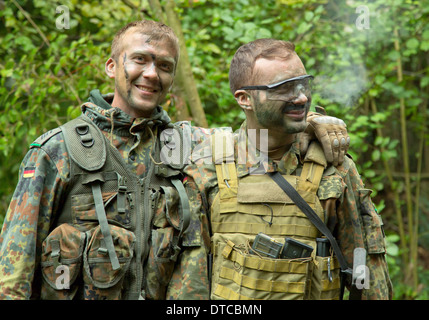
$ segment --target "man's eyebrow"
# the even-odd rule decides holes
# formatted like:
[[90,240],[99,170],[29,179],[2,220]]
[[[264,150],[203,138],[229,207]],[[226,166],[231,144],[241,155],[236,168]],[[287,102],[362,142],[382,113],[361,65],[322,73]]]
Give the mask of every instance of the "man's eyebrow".
[[153,60],[157,60],[171,62],[169,63],[175,64],[176,62],[174,58],[170,56],[158,55],[152,53],[144,50],[137,50],[132,53],[131,52],[131,56],[135,56],[139,55],[150,56]]

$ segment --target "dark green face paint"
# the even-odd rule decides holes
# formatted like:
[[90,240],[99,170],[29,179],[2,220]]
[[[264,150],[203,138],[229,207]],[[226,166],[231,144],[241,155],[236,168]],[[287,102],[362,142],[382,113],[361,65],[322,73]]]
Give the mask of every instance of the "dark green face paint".
[[[123,66],[125,77],[127,81],[129,80],[129,74],[126,67],[127,55],[128,54],[124,53],[123,62]],[[131,84],[128,81],[127,83],[127,95],[129,99],[131,96]]]

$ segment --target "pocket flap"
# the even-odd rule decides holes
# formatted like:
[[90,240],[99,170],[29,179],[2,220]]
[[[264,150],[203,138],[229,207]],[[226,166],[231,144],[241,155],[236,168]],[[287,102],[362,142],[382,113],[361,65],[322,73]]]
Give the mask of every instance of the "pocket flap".
[[363,227],[365,231],[366,237],[366,241],[368,254],[372,254],[385,253],[385,241],[384,236],[382,219],[376,212],[370,196],[372,191],[369,189],[362,189],[358,191],[359,193],[359,198]]
[[337,199],[341,197],[343,188],[342,184],[342,179],[338,176],[323,176],[318,189],[317,193],[320,200],[325,200],[330,198],[334,198]]
[[[244,178],[239,181],[239,185],[237,197],[238,202],[243,203],[294,203],[285,192],[269,177],[265,175],[251,175]],[[284,176],[289,183],[295,188],[297,184],[297,179],[293,176]]]
[[42,276],[51,287],[58,290],[59,289],[68,288],[74,282],[80,271],[82,256],[85,240],[85,234],[69,224],[62,224],[54,229],[43,242],[42,247],[41,265],[42,269]]
[[134,247],[136,239],[134,233],[123,228],[111,225],[109,225],[116,253],[120,264],[120,268],[116,270],[113,270],[104,242],[100,226],[97,227],[87,232],[87,243],[84,254],[84,280],[86,283],[90,283],[99,288],[108,288],[114,286],[123,276],[127,270],[133,255]]

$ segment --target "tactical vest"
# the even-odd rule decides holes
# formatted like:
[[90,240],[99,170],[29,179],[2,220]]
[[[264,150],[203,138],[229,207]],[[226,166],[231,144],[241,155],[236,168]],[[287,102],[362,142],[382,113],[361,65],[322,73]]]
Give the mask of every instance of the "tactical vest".
[[[340,265],[332,252],[322,257],[316,255],[316,239],[321,237],[320,232],[307,217],[267,174],[259,175],[248,175],[238,179],[232,147],[223,145],[223,149],[212,152],[215,163],[219,189],[211,208],[212,246],[213,259],[211,299],[241,300],[254,299],[338,299],[340,286]],[[323,151],[319,145],[312,144],[306,156],[300,176],[284,175],[285,179],[292,185],[324,222],[324,212],[317,195],[317,191],[324,171],[327,164]],[[291,259],[277,259],[259,255],[252,250],[253,243],[258,233],[263,233],[279,243],[284,243],[286,237],[294,239],[314,248],[310,257]],[[233,141],[231,137],[223,141]],[[213,150],[217,143],[212,143]]]
[[[57,129],[49,136],[62,131],[65,143],[70,158],[70,182],[62,211],[57,215],[49,236],[43,241],[41,264],[43,280],[41,291],[41,299],[141,299],[147,296],[156,299],[162,299],[167,285],[171,277],[184,232],[188,225],[190,216],[188,199],[182,183],[180,170],[183,164],[176,162],[167,166],[160,162],[161,144],[155,143],[155,159],[151,161],[145,178],[141,179],[128,168],[118,150],[112,146],[96,125],[87,116],[83,115]],[[183,137],[182,129],[169,124],[171,130],[166,132],[171,136],[173,131]],[[171,149],[184,147],[177,142]]]

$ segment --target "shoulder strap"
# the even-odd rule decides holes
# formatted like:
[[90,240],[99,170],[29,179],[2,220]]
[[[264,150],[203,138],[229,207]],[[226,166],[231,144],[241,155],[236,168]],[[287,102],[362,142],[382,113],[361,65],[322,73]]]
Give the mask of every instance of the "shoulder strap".
[[81,116],[68,122],[60,127],[63,132],[65,144],[71,159],[81,168],[87,171],[95,171],[101,169],[104,165],[106,161],[106,144],[104,136],[98,127],[85,115],[81,115]]
[[312,142],[309,147],[305,158],[304,163],[301,174],[298,181],[297,189],[300,190],[310,192],[314,194],[317,193],[323,173],[327,165],[327,162],[322,148],[319,143]]
[[234,142],[232,132],[224,130],[215,132],[211,137],[212,153],[212,158],[216,168],[216,175],[217,175],[220,197],[221,201],[225,199],[233,198],[237,196],[238,180],[234,156]]
[[56,135],[60,132],[62,131],[60,127],[53,129],[43,134],[39,137],[32,143],[30,144],[30,148],[39,147],[40,147],[45,143],[51,138]]
[[[341,270],[344,276],[349,277],[352,273],[352,269],[348,265],[341,251],[337,242],[328,228],[307,203],[291,185],[287,181],[279,172],[272,172],[268,174],[280,187],[295,203],[311,221],[321,233],[325,235],[329,241],[337,257],[340,264]],[[343,293],[342,291],[339,299],[342,299]]]

